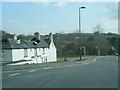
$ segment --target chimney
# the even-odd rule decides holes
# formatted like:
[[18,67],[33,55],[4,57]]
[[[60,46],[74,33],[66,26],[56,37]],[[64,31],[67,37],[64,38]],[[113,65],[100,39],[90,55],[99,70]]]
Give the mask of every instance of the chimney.
[[14,42],[15,40],[16,44],[20,44],[21,42],[21,40],[17,37],[18,36],[14,34]]
[[17,40],[17,35],[14,34],[13,37],[14,40]]
[[39,40],[40,40],[40,36],[39,32],[35,32],[34,34],[34,38],[35,37]]
[[49,34],[51,42],[53,42],[53,34],[51,33]]

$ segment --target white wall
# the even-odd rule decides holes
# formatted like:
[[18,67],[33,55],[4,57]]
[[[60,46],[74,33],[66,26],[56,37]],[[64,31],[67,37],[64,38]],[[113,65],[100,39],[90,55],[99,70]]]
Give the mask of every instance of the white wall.
[[[34,48],[31,48],[27,49],[27,57],[24,57],[24,49],[16,49],[12,50],[12,51],[13,55],[12,53],[13,59],[13,61],[24,60],[31,60],[32,57],[35,56],[35,49]],[[39,54],[38,53],[40,52],[37,51],[38,56]]]
[[[24,60],[24,59],[27,60],[32,60],[30,59],[34,60],[35,63],[40,63],[49,62],[49,52],[48,48],[43,48],[45,49],[41,48],[37,48],[37,56],[35,56],[35,50],[34,48],[29,48],[31,49],[27,49],[28,55],[27,57],[24,57],[24,49],[16,49],[12,50],[12,53],[13,61]],[[34,58],[31,57],[33,57],[34,55]]]
[[8,61],[12,61],[12,50],[3,50],[1,51],[2,55],[2,61],[6,61],[4,62]]
[[32,58],[34,55],[34,48],[27,49],[28,51],[28,56],[31,60],[31,56]]
[[52,41],[50,45],[49,58],[50,58],[50,62],[54,61],[58,61],[57,60],[56,48],[53,42]]
[[47,57],[47,62],[50,62],[49,52],[49,48],[46,48],[45,51],[45,53]]
[[[31,59],[35,62],[33,63],[42,63],[49,62],[49,52],[48,48],[38,48],[36,49],[37,51],[37,56],[34,56],[35,57]],[[35,51],[34,53],[35,49],[33,49],[33,52],[30,52],[34,55]]]
[[[1,60],[8,61],[12,61],[27,60],[32,60],[30,59],[34,60],[35,63],[43,63],[48,62],[57,61],[56,54],[56,48],[53,42],[52,44],[51,42],[50,47],[51,48],[43,48],[45,49],[41,48],[37,48],[37,56],[35,56],[35,50],[34,48],[27,49],[27,55],[28,53],[27,57],[24,57],[24,49],[18,49],[6,50],[2,51],[4,52],[4,58]],[[33,57],[34,55],[34,58],[31,57]]]
[[41,48],[40,52],[42,63],[49,62],[49,55],[48,57],[49,53],[48,48]]
[[13,49],[12,52],[13,61],[16,61],[24,59],[24,49]]

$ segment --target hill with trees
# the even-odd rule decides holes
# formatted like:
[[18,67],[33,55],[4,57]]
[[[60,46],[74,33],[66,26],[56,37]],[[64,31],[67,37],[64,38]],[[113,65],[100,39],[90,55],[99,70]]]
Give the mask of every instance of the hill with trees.
[[[57,49],[57,53],[58,57],[71,56],[79,56],[80,48],[81,45],[82,55],[114,55],[118,52],[120,55],[120,48],[117,46],[120,45],[120,35],[112,33],[101,33],[98,31],[93,32],[95,33],[83,33],[82,32],[81,37],[79,33],[63,33],[65,34],[59,33],[53,34],[54,38],[54,41]],[[35,36],[31,35],[27,35],[22,34],[18,35],[18,38],[22,40],[30,40]],[[1,31],[2,35],[2,40],[7,39],[5,38],[9,38],[13,39],[13,35],[15,34],[10,34],[4,31]],[[41,36],[43,37],[47,37],[49,35],[43,35],[45,36]],[[81,42],[80,40],[81,38]]]
[[80,45],[81,43],[82,50],[82,55],[85,55],[83,54],[88,55],[115,55],[115,53],[119,52],[120,54],[120,48],[119,50],[118,45],[120,45],[120,36],[116,34],[112,34],[111,32],[111,34],[107,33],[108,34],[102,33],[102,34],[98,32],[93,32],[95,33],[83,33],[81,36],[81,42],[79,40],[79,34],[77,33],[60,34],[54,34],[54,39],[58,52],[58,56],[71,55],[77,55],[75,56],[79,55],[80,49],[79,43]]

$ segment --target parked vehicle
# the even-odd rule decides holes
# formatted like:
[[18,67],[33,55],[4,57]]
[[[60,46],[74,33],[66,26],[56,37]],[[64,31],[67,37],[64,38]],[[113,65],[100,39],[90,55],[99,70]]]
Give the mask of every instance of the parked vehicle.
[[118,53],[116,53],[115,56],[118,56]]

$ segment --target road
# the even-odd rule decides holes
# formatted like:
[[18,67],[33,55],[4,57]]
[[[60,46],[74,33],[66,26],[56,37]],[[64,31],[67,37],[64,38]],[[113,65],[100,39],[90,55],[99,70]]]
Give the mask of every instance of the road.
[[97,60],[92,63],[86,64],[77,64],[73,66],[61,67],[57,67],[51,68],[53,67],[48,67],[41,69],[37,68],[37,69],[24,70],[16,71],[3,72],[2,83],[3,88],[118,88],[118,61],[116,57],[114,56],[100,56],[96,57],[96,59]]

